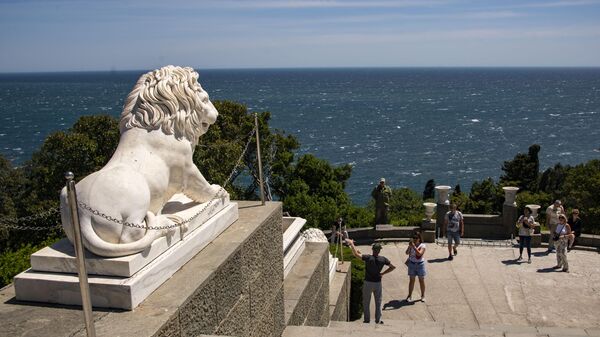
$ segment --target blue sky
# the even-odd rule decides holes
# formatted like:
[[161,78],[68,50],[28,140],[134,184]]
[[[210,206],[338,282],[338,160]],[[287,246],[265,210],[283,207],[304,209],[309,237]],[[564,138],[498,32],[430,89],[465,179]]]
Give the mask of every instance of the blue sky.
[[78,0],[0,0],[0,72],[113,70],[148,69],[168,64],[192,66],[199,69],[220,68],[399,66],[600,66],[600,0],[511,1],[426,0],[370,1],[252,1],[110,0],[102,1]]

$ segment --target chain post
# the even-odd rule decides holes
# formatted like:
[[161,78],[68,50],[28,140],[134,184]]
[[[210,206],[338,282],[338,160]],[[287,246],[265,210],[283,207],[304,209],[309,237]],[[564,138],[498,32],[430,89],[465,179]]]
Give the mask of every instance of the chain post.
[[86,269],[84,251],[78,212],[78,206],[74,178],[74,174],[71,172],[66,172],[65,177],[67,181],[66,185],[71,216],[71,220],[74,231],[74,243],[78,267],[79,282],[82,301],[82,305],[84,314],[85,325],[88,337],[95,337],[96,335],[94,326],[90,292]]
[[265,206],[265,195],[263,178],[262,167],[262,162],[260,146],[258,116],[256,112],[254,115],[255,119],[256,139],[257,151],[257,155],[259,174],[259,180],[261,199],[261,204]]

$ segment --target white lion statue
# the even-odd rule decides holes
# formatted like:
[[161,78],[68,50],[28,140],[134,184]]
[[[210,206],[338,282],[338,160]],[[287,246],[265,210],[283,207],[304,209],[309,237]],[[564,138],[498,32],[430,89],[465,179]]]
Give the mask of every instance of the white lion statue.
[[[78,207],[84,247],[97,255],[110,257],[123,256],[143,251],[156,239],[170,233],[166,230],[149,230],[147,226],[166,226],[178,221],[176,216],[161,215],[161,209],[174,194],[182,193],[197,202],[206,202],[214,198],[225,198],[229,195],[220,186],[209,184],[192,161],[193,151],[199,139],[216,120],[219,114],[198,82],[198,73],[188,67],[167,66],[142,75],[127,98],[120,119],[120,141],[113,156],[104,167],[81,180],[76,186],[78,201],[103,214],[97,215]],[[61,192],[61,211],[62,223],[69,240],[74,242],[66,189]],[[143,229],[120,224],[109,217],[132,224],[142,224]]]

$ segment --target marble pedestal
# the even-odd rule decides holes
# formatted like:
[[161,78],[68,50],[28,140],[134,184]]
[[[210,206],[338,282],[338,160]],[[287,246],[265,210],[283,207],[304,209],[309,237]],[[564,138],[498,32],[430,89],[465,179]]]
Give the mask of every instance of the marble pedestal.
[[[93,256],[87,263],[95,273],[104,273],[108,275],[88,275],[93,306],[100,307],[132,310],[164,282],[233,223],[238,219],[238,208],[236,203],[224,204],[229,200],[221,200],[221,209],[206,221],[200,215],[190,223],[190,230],[184,235],[168,240],[164,238],[166,242],[155,242],[149,250],[121,258],[101,258]],[[52,261],[51,266],[41,266],[37,261],[35,266],[16,276],[14,280],[16,300],[76,305],[81,305],[81,299],[77,274],[69,272],[74,265],[67,252],[50,249],[52,254],[46,254],[45,261]],[[195,214],[204,206],[195,204],[183,211]],[[46,269],[63,270],[63,272],[53,272]],[[152,253],[154,248],[158,253]],[[47,270],[34,270],[39,268]],[[131,276],[121,276],[131,274]]]

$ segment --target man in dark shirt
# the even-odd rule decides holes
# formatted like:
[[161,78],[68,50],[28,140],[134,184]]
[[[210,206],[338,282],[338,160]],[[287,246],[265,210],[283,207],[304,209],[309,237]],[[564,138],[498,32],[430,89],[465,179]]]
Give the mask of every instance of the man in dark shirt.
[[580,217],[579,216],[579,210],[577,209],[573,209],[572,214],[568,221],[568,225],[569,224],[571,228],[571,232],[570,245],[569,245],[567,250],[570,252],[572,248],[576,244],[578,239],[581,235],[582,227],[582,221]]
[[[365,262],[365,278],[363,286],[363,297],[364,323],[370,323],[370,308],[371,294],[374,294],[375,300],[375,306],[376,310],[375,315],[375,322],[378,324],[383,324],[381,318],[382,290],[382,286],[381,282],[382,276],[394,270],[395,267],[386,257],[379,255],[382,248],[381,244],[375,243],[372,247],[373,255],[363,254],[356,248],[353,241],[347,238],[347,241],[351,248],[354,256],[361,259]],[[386,270],[382,272],[384,265],[389,266]]]

